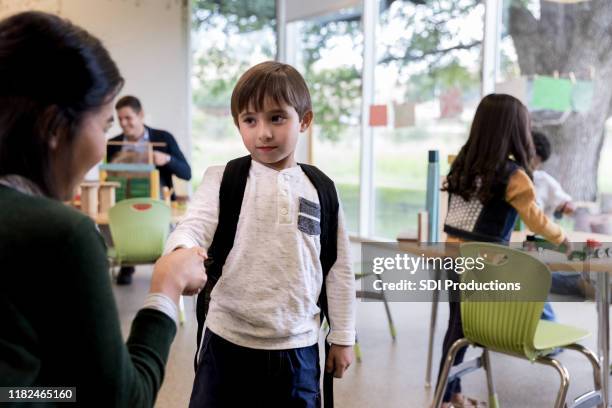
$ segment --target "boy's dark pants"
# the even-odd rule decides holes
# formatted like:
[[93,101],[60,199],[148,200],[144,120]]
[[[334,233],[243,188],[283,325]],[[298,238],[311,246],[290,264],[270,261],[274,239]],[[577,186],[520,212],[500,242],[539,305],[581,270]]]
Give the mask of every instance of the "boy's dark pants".
[[281,350],[262,350],[243,347],[234,344],[206,329],[201,349],[189,407],[193,408],[242,407],[291,407],[317,408],[321,407],[319,353],[318,344],[301,348]]

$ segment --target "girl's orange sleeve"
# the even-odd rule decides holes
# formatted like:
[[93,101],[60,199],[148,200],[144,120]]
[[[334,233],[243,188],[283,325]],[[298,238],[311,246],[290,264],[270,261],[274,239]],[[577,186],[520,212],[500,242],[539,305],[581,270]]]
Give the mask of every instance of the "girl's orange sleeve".
[[535,195],[535,188],[531,180],[525,172],[519,169],[511,175],[506,191],[506,200],[518,213],[520,217],[526,225],[533,233],[541,235],[546,239],[551,242],[558,245],[565,239],[565,233],[558,225],[551,221],[537,205]]

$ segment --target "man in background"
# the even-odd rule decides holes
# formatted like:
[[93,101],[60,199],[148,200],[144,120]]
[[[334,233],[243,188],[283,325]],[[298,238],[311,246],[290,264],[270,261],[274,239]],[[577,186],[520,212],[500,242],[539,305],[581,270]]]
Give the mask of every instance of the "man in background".
[[[166,187],[172,191],[173,187],[172,175],[176,175],[179,179],[190,180],[191,176],[191,169],[173,136],[169,132],[148,127],[144,123],[144,112],[138,98],[129,95],[121,98],[115,105],[119,123],[123,133],[109,140],[115,142],[142,142],[142,144],[116,145],[107,145],[107,162],[111,163],[122,155],[130,152],[143,153],[147,151],[146,142],[157,143],[162,143],[165,145],[154,145],[153,150],[153,162],[159,171],[161,188]],[[122,267],[117,278],[117,283],[121,285],[131,284],[134,267]],[[170,198],[175,199],[174,192]]]

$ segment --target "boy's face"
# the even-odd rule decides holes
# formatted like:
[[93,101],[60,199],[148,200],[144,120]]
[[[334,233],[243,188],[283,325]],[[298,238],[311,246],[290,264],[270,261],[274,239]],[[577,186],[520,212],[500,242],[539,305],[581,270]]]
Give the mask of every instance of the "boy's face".
[[304,132],[311,123],[313,115],[310,111],[306,113],[301,121],[294,107],[284,104],[279,106],[275,101],[265,100],[263,111],[257,112],[251,107],[238,115],[238,127],[245,146],[254,160],[275,169],[280,170],[294,166],[295,162],[294,154],[298,139],[299,133]]
[[540,156],[536,154],[533,160],[533,163],[534,169],[538,169],[541,167],[542,161]]

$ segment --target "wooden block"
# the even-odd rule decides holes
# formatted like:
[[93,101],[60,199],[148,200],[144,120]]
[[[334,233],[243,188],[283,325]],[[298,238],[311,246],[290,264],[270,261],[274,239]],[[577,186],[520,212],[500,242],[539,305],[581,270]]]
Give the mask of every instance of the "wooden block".
[[166,186],[165,185],[162,189],[162,194],[164,202],[166,202],[166,204],[171,205],[171,196],[172,192],[171,189]]
[[148,159],[148,164],[154,164],[153,153],[153,147],[152,145],[148,145],[148,149],[147,153]]
[[429,239],[428,232],[428,211],[422,211],[418,213],[418,226],[417,239],[419,243],[427,243]]
[[155,169],[157,170],[153,170],[150,174],[150,197],[154,199],[160,199],[160,181],[159,170]]
[[114,205],[116,201],[115,190],[115,185],[119,185],[119,183],[111,183],[114,185],[108,185],[109,183],[105,183],[100,186],[99,193],[99,213],[108,213],[109,209]]
[[81,184],[81,211],[86,214],[90,216],[95,218],[98,213],[98,183],[94,183]]

